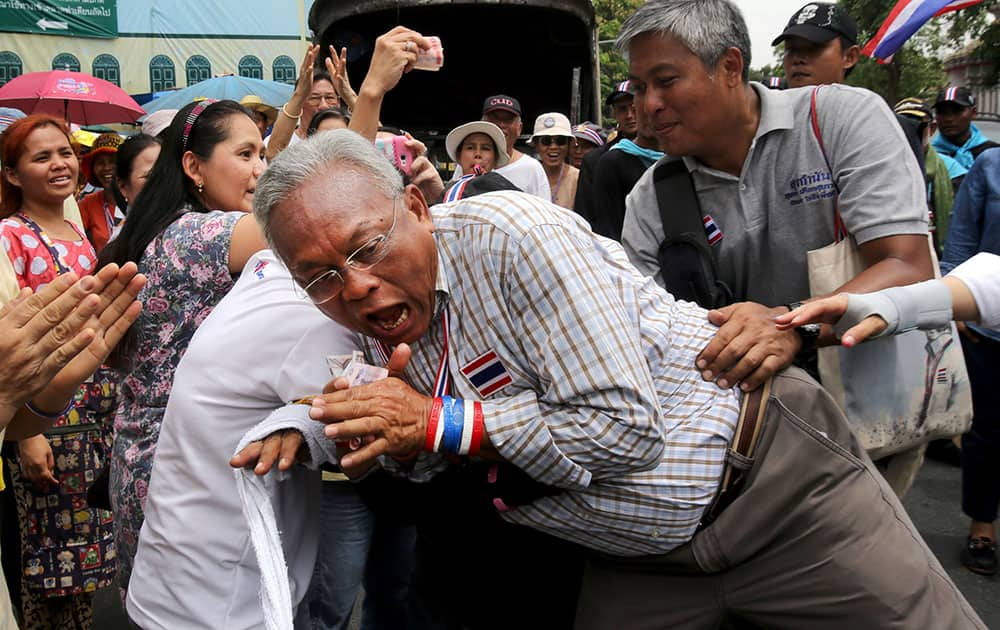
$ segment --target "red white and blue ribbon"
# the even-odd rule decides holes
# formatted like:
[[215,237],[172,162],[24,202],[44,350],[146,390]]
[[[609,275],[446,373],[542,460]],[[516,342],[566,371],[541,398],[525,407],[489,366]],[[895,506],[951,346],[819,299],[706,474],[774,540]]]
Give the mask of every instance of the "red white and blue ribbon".
[[870,57],[878,59],[880,63],[889,63],[894,55],[927,21],[936,16],[974,6],[984,0],[900,0],[893,8],[875,36],[862,48],[862,53]]
[[462,177],[450,188],[448,190],[443,201],[445,203],[453,202],[462,199],[465,188],[469,181],[477,175],[473,174],[469,174]]
[[[442,315],[443,350],[436,376],[433,397],[437,398],[448,395],[450,391],[450,375],[448,367],[449,337],[448,307],[444,307]],[[387,366],[393,350],[379,339],[372,338],[375,353],[384,366]]]

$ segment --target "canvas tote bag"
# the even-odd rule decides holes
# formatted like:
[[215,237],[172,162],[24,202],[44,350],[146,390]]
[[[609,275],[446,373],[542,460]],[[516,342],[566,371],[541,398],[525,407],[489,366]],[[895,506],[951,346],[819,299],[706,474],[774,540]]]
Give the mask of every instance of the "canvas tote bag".
[[[842,408],[861,443],[874,460],[915,447],[930,440],[962,434],[970,428],[972,416],[971,390],[955,323],[930,331],[918,330],[872,340],[851,348],[832,346],[819,349],[818,366],[822,384]],[[866,269],[854,239],[847,231],[839,211],[839,202],[834,202],[836,242],[823,248],[809,251],[807,257],[810,291],[813,296],[830,294]],[[816,109],[817,87],[813,92],[810,112],[812,128],[832,176],[835,191],[840,192],[823,144]],[[936,277],[940,277],[936,255],[928,234],[928,246],[934,266]]]

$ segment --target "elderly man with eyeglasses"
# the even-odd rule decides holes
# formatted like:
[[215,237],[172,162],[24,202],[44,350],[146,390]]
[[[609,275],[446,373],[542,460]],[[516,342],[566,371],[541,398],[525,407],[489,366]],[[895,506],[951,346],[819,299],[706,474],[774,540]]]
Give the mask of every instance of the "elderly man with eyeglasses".
[[[694,360],[715,331],[701,307],[675,299],[632,267],[620,245],[592,233],[578,216],[518,191],[491,193],[429,208],[418,189],[408,185],[364,139],[340,129],[297,144],[274,161],[257,186],[254,211],[274,251],[324,314],[362,335],[368,361],[393,367],[399,377],[351,388],[340,380],[312,403],[311,417],[328,423],[325,435],[334,440],[368,437],[364,446],[340,459],[352,471],[379,458],[385,466],[421,482],[485,461],[499,464],[483,473],[483,491],[502,518],[588,549],[575,623],[578,628],[709,627],[732,615],[764,627],[888,627],[919,619],[923,627],[983,627],[918,535],[899,502],[868,460],[833,400],[799,369],[776,375],[768,393],[719,388],[701,378]],[[484,595],[508,602],[469,576],[470,565],[511,565],[529,580],[532,573],[486,532],[471,531],[476,547],[462,546],[464,523],[457,519],[445,533],[457,542],[439,551],[472,588],[450,596],[456,606],[471,592],[480,611]],[[500,465],[511,465],[548,488],[525,502],[492,486]],[[542,592],[574,579],[555,576]]]

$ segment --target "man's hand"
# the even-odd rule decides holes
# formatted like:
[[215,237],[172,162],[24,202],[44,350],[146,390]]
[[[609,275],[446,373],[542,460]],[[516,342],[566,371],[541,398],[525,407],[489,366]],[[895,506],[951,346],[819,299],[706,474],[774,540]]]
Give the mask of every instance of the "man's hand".
[[427,422],[433,402],[432,398],[419,394],[401,379],[412,355],[408,344],[400,344],[395,347],[388,363],[389,377],[378,382],[351,388],[345,377],[337,378],[324,388],[324,394],[313,399],[309,417],[329,424],[325,431],[326,436],[341,442],[356,438],[364,442],[359,449],[342,455],[340,462],[343,469],[358,468],[384,454],[400,459],[408,459],[416,455],[424,445]]
[[229,461],[232,468],[252,468],[257,476],[266,475],[273,467],[276,460],[278,463],[278,470],[287,471],[296,463],[308,461],[309,457],[308,447],[304,442],[302,435],[297,430],[289,429],[273,433],[262,441],[256,441],[249,444]]
[[787,312],[784,307],[770,308],[751,302],[743,302],[712,311],[708,314],[710,322],[721,328],[697,358],[696,364],[705,380],[714,381],[723,389],[739,385],[742,391],[751,391],[761,386],[768,377],[791,364],[801,345],[801,337],[793,330],[780,331],[775,326],[775,316]]
[[19,461],[22,473],[25,479],[43,490],[47,490],[51,487],[58,486],[59,482],[54,475],[54,459],[52,450],[47,438],[41,434],[34,437],[25,439],[18,442],[19,452]]
[[289,103],[298,108],[297,111],[300,111],[302,105],[312,90],[313,84],[313,74],[315,70],[315,60],[320,50],[320,45],[309,45],[306,49],[299,71],[299,77]]
[[344,46],[338,55],[336,48],[332,45],[329,46],[330,56],[324,60],[327,71],[333,79],[333,84],[338,94],[345,103],[349,110],[353,110],[355,106],[357,95],[352,88],[347,71],[347,50]]

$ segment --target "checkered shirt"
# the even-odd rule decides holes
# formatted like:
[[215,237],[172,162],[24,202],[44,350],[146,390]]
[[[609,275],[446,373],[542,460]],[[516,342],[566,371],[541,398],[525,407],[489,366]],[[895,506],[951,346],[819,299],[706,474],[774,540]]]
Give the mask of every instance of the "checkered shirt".
[[[693,363],[715,332],[701,307],[676,300],[630,265],[620,244],[593,234],[579,216],[531,195],[501,191],[431,208],[439,256],[437,311],[449,315],[451,395],[466,399],[483,399],[460,369],[490,350],[495,351],[513,382],[485,398],[482,405],[489,439],[504,458],[540,481],[567,491],[503,513],[504,518],[604,552],[624,556],[664,553],[690,539],[717,488],[739,412],[740,393],[703,382]],[[406,376],[417,391],[431,395],[443,347],[441,321],[437,316],[425,336],[412,345],[413,354]],[[448,465],[437,455],[423,454],[411,476],[417,481]]]

